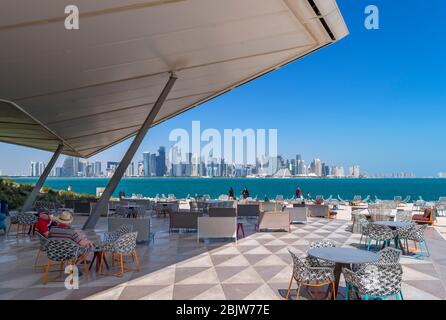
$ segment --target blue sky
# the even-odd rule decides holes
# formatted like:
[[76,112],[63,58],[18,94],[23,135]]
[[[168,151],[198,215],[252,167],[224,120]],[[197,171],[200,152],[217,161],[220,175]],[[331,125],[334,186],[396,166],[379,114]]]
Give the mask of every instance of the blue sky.
[[[335,165],[349,166],[360,163],[362,170],[372,173],[385,173],[409,171],[421,176],[434,175],[440,171],[446,171],[445,125],[446,117],[446,43],[446,32],[442,22],[446,13],[446,0],[337,0],[338,4],[350,31],[350,35],[341,41],[177,117],[151,130],[145,139],[134,160],[139,160],[143,151],[153,152],[161,145],[169,145],[168,137],[171,130],[177,128],[190,129],[192,120],[200,120],[202,128],[215,128],[221,130],[228,128],[278,128],[279,154],[289,158],[300,152],[307,162],[316,157]],[[47,152],[0,143],[0,169],[5,174],[28,174],[30,161],[48,161],[51,155]],[[380,30],[367,30],[364,26],[364,8],[370,4],[378,5],[380,12]],[[92,158],[102,160],[119,160],[129,144],[128,140]]]

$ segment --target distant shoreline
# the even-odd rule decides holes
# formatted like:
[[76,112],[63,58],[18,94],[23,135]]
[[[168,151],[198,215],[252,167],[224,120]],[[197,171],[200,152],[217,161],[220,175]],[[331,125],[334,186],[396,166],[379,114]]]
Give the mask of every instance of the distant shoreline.
[[[432,177],[375,177],[362,177],[358,178],[350,177],[288,177],[284,178],[278,177],[172,177],[124,177],[121,179],[203,179],[207,180],[211,179],[253,179],[251,180],[258,179],[291,180],[303,179],[314,180],[386,180],[390,179],[405,180],[430,179],[435,180],[446,180],[446,178]],[[46,179],[111,179],[111,177],[49,177]],[[9,179],[37,179],[40,177],[26,176],[0,176],[0,178]]]

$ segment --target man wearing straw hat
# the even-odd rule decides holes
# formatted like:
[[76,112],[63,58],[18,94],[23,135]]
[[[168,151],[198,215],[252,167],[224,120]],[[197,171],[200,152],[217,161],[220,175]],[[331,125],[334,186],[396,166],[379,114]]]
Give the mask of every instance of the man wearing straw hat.
[[93,247],[92,243],[87,239],[84,233],[80,230],[76,229],[72,227],[73,218],[72,214],[68,211],[64,211],[58,216],[52,217],[52,221],[56,224],[50,227],[49,238],[65,238],[70,239],[77,243],[82,247],[88,250]]

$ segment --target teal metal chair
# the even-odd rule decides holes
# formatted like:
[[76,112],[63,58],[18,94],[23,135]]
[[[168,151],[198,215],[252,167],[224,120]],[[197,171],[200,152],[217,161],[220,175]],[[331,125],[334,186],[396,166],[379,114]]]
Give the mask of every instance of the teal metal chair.
[[[404,241],[404,245],[408,248],[408,241],[414,241],[419,249],[419,251],[416,255],[415,258],[423,259],[430,256],[429,248],[427,242],[425,238],[425,232],[428,226],[429,225],[425,224],[421,225],[413,225],[409,228],[402,230],[398,231],[399,238]],[[424,245],[424,250],[423,248]]]

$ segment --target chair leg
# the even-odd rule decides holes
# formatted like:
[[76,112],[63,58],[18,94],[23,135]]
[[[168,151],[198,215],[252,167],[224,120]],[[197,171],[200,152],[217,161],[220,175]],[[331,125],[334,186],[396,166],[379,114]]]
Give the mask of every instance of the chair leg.
[[361,236],[359,244],[361,245],[362,243],[363,238],[363,234],[361,234]]
[[84,268],[85,276],[88,276],[88,270],[89,272],[88,268],[87,259],[87,254],[84,254],[83,260],[84,264]]
[[11,229],[13,224],[10,222],[9,225],[7,232],[8,235]]
[[288,301],[289,297],[291,290],[292,284],[294,277],[292,273],[291,277],[290,282],[287,293],[285,297],[286,301],[287,299]]
[[[69,275],[70,277],[73,273],[73,262],[72,258],[70,258],[68,264],[69,262]],[[73,286],[74,281],[72,276],[70,279],[70,286]]]
[[[414,242],[415,251],[418,251],[417,241],[414,240],[413,242]],[[420,249],[421,251],[421,248]]]
[[48,275],[51,264],[51,260],[48,259],[48,261],[44,271],[43,281],[43,285],[44,284],[46,285],[48,282]]
[[139,261],[136,250],[134,250],[132,254],[132,258],[134,255],[134,261],[137,267],[137,271],[140,272],[140,266]]
[[123,276],[124,274],[124,269],[123,258],[123,254],[119,254],[119,258],[118,256],[119,262],[120,272],[120,276]]
[[367,250],[370,251],[371,247],[371,241],[369,238]]
[[101,252],[99,260],[99,271],[102,275],[103,268],[103,264],[104,258],[105,253],[103,252]]
[[404,300],[404,298],[401,290],[399,293],[399,295],[401,300]]
[[318,282],[316,282],[315,290],[314,299],[314,300],[318,300],[319,296],[319,292],[317,291],[319,291]]
[[346,296],[345,294],[346,300],[350,300],[350,285],[348,284],[346,284]]
[[40,256],[41,250],[39,249],[37,254],[36,257],[34,265],[35,272],[37,270],[38,264],[38,260]]
[[364,300],[369,300],[369,295],[367,294],[364,295]]
[[331,286],[332,284],[332,294],[333,300],[336,300],[336,295],[335,286],[335,282],[332,282]]
[[19,236],[20,230],[20,226],[18,222],[17,225],[16,238],[20,237]]
[[[424,240],[423,243],[426,249],[427,253],[427,257],[430,257],[430,253],[428,245],[426,240]],[[420,245],[421,247],[421,244]]]
[[297,293],[296,296],[296,300],[298,300],[300,295],[300,291],[302,283],[303,282],[299,282],[298,285]]

